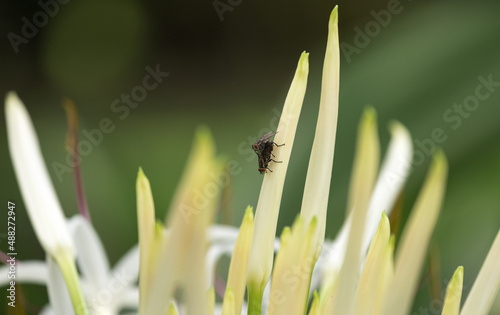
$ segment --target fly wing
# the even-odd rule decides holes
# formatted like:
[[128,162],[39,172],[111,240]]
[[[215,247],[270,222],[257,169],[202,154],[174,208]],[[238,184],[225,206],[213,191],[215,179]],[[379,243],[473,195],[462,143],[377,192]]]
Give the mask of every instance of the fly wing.
[[[272,131],[267,133],[257,140],[254,144],[255,147],[256,145],[259,149],[259,151],[262,151],[264,149],[265,145],[272,136],[276,134],[276,132],[272,132]],[[255,152],[259,155],[259,153]],[[254,150],[256,150],[255,148]]]
[[272,132],[272,131],[267,133],[258,140],[260,140],[264,142],[267,142],[269,138],[270,138],[276,134],[278,132]]

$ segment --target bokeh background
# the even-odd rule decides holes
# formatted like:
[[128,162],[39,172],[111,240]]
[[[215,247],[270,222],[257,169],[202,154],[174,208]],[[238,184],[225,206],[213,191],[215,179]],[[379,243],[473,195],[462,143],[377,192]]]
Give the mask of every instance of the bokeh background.
[[[326,42],[328,16],[335,4],[339,4],[340,41],[355,47],[356,31],[377,23],[380,29],[373,28],[368,40],[355,53],[342,55],[339,122],[328,215],[327,236],[333,239],[344,218],[347,192],[353,157],[357,124],[364,107],[370,104],[378,111],[382,151],[388,144],[387,124],[396,118],[407,126],[415,140],[430,139],[434,128],[442,128],[448,137],[442,145],[451,164],[446,199],[433,239],[439,251],[443,289],[458,264],[465,267],[464,296],[468,293],[500,225],[500,86],[455,128],[442,115],[476,91],[480,76],[500,82],[500,3],[496,1],[401,1],[385,26],[380,26],[373,14],[396,3],[388,0],[365,1],[235,1],[220,19],[212,1],[194,1],[72,0],[58,6],[58,11],[37,29],[37,34],[17,46],[17,54],[9,39],[13,33],[21,36],[25,18],[30,21],[44,8],[35,1],[16,2],[4,1],[0,3],[0,25],[2,37],[0,91],[16,90],[32,115],[44,156],[66,216],[70,217],[77,212],[72,176],[66,172],[59,179],[51,165],[55,162],[66,164],[65,138],[66,118],[60,103],[63,97],[71,97],[78,106],[81,131],[97,129],[102,118],[109,118],[115,127],[82,161],[84,182],[93,222],[113,263],[137,242],[135,198],[135,180],[138,167],[142,166],[152,184],[158,219],[163,218],[181,174],[196,127],[203,123],[210,128],[216,140],[219,152],[238,162],[243,171],[233,178],[232,223],[239,224],[246,205],[256,205],[262,178],[257,171],[257,162],[248,147],[265,128],[271,128],[276,111],[280,111],[301,52],[310,51],[309,83],[287,176],[277,232],[291,223],[300,210],[302,192],[319,104],[321,70]],[[4,114],[1,110],[0,146],[1,190],[5,211],[0,211],[1,250],[6,251],[6,204],[9,199],[17,204],[17,246],[20,260],[44,259],[44,254],[29,223],[8,153]],[[142,83],[146,67],[157,68],[170,74],[124,119],[112,109],[112,102]],[[424,163],[416,167],[405,189],[403,221],[407,217],[429,164],[429,158],[426,154]],[[415,301],[413,314],[437,314],[423,270],[422,286]],[[47,299],[44,287],[26,285],[23,290],[34,308],[42,306]],[[500,314],[499,302],[491,314]]]

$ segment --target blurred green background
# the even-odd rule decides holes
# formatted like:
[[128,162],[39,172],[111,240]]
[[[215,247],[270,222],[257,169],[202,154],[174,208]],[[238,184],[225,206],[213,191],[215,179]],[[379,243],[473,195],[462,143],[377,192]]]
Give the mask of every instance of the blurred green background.
[[[500,87],[496,87],[456,128],[442,116],[475,92],[480,76],[500,82],[500,2],[494,1],[401,1],[384,27],[374,18],[395,1],[321,1],[313,2],[287,1],[259,2],[243,1],[219,17],[211,1],[120,1],[74,0],[60,6],[52,18],[38,20],[37,34],[13,47],[10,40],[12,33],[22,36],[23,17],[30,21],[43,9],[38,2],[2,2],[0,25],[2,36],[0,93],[16,90],[30,112],[38,134],[44,156],[66,216],[70,217],[77,212],[72,176],[66,172],[59,180],[51,166],[53,162],[65,163],[66,116],[61,106],[62,97],[71,97],[78,106],[81,131],[96,129],[103,118],[109,118],[115,127],[82,161],[84,182],[93,222],[113,264],[137,241],[135,202],[135,180],[138,167],[142,166],[151,181],[158,217],[163,218],[184,166],[196,126],[204,123],[212,130],[220,153],[238,162],[243,171],[233,179],[233,224],[239,224],[246,205],[256,205],[262,177],[257,171],[256,158],[247,148],[265,128],[272,128],[276,110],[280,112],[301,51],[310,51],[309,83],[287,176],[277,232],[291,223],[300,210],[302,193],[319,104],[321,70],[326,42],[328,16],[335,4],[339,4],[340,42],[356,47],[357,29],[370,34],[357,52],[341,57],[340,111],[326,235],[332,239],[343,221],[358,121],[364,107],[369,104],[377,109],[382,149],[388,144],[387,124],[394,119],[406,124],[415,140],[430,139],[434,128],[442,128],[448,138],[442,145],[450,161],[449,183],[443,210],[433,238],[440,251],[443,288],[459,264],[465,267],[464,296],[468,293],[500,225]],[[17,247],[20,260],[45,259],[28,220],[9,157],[5,127],[1,127],[0,136],[3,199],[17,202]],[[142,83],[147,67],[157,68],[170,74],[121,120],[123,112],[113,111],[112,103]],[[407,184],[404,206],[405,217],[409,213],[430,161],[426,154],[424,163],[416,168]],[[428,285],[424,283],[415,301],[413,314],[438,314],[430,299]],[[26,297],[37,308],[47,300],[45,290],[37,286],[25,286]],[[7,244],[3,234],[1,248],[5,252]],[[0,224],[0,232],[6,234],[6,224]],[[499,302],[491,314],[500,314]],[[0,222],[6,222],[6,207]]]

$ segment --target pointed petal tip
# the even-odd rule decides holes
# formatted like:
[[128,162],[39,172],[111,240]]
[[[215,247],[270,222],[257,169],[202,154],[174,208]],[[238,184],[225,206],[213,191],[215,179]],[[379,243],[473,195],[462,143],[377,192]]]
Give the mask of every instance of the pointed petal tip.
[[249,206],[248,205],[245,211],[244,217],[244,221],[251,221],[253,222],[254,215],[253,212],[253,207]]
[[297,71],[306,75],[308,75],[307,74],[309,70],[309,53],[305,51],[301,54],[297,68]]
[[337,24],[338,22],[338,5],[336,5],[332,11],[330,17],[330,25]]

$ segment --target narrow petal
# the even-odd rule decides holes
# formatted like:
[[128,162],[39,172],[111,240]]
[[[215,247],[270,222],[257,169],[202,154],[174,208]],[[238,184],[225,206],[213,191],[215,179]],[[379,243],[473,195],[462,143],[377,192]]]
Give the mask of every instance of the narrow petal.
[[284,230],[282,237],[282,246],[277,254],[271,282],[271,288],[268,315],[278,314],[297,315],[306,313],[307,307],[310,280],[315,260],[316,242],[315,238],[317,226],[317,222],[315,217],[306,228],[303,218],[299,217],[295,222],[291,230]]
[[238,314],[240,313],[236,313],[235,308],[236,308],[235,303],[235,298],[234,293],[231,287],[227,287],[224,297],[224,302],[222,308],[222,315],[233,315]]
[[443,315],[457,315],[459,314],[463,283],[463,266],[459,266],[455,272],[450,282],[447,287],[442,314]]
[[88,220],[80,215],[75,215],[69,220],[68,225],[71,234],[72,234],[76,249],[77,249],[77,259],[78,265],[82,274],[89,284],[91,292],[96,292],[101,288],[105,287],[109,279],[110,268],[107,256],[99,237]]
[[169,235],[159,254],[158,261],[154,266],[153,277],[148,297],[146,314],[160,314],[165,312],[168,302],[173,299],[174,287],[181,286],[183,290],[187,314],[206,314],[206,297],[205,293],[209,286],[206,282],[205,259],[208,226],[215,213],[216,205],[221,188],[218,180],[224,175],[222,170],[225,163],[215,157],[215,145],[209,131],[205,128],[199,128],[181,182],[173,198],[166,223],[169,229]]
[[390,287],[391,294],[388,296],[382,314],[407,314],[411,307],[413,298],[417,289],[420,274],[427,251],[431,236],[439,215],[445,191],[448,167],[445,155],[441,150],[437,150],[434,154],[432,163],[426,179],[415,203],[412,212],[402,236],[396,255],[395,264],[395,272],[394,279]]
[[375,304],[376,304],[376,297],[374,293],[378,289],[380,273],[384,259],[385,251],[390,238],[390,226],[388,217],[383,213],[379,226],[375,234],[369,250],[367,256],[362,272],[357,292],[356,310],[356,314],[360,315],[371,314]]
[[300,58],[295,75],[286,99],[275,139],[276,143],[285,145],[275,149],[275,159],[283,162],[273,164],[273,173],[267,173],[264,177],[256,209],[254,235],[251,249],[248,278],[248,286],[251,299],[249,304],[251,308],[255,308],[252,312],[260,313],[262,295],[271,273],[273,261],[275,236],[278,216],[286,173],[292,149],[298,122],[306,89],[308,72],[308,53],[304,52]]
[[31,120],[27,111],[21,101],[14,92],[9,92],[6,97],[6,117],[9,148],[16,175],[32,226],[33,226],[38,239],[45,251],[58,263],[67,284],[74,309],[77,314],[87,314],[87,310],[74,260],[75,254],[74,245],[66,224],[62,210],[43,160],[37,137]]
[[[411,136],[405,127],[399,123],[395,122],[390,125],[391,138],[383,164],[370,200],[370,205],[367,214],[361,250],[362,256],[366,252],[379,222],[382,210],[389,214],[395,203],[402,188],[408,177],[410,168],[408,167],[413,153]],[[352,214],[350,214],[345,221],[330,248],[324,264],[324,279],[321,292],[323,296],[326,287],[333,282],[332,275],[337,274],[343,263],[347,246],[347,240],[352,222]]]
[[137,207],[138,232],[140,255],[140,276],[139,280],[140,294],[140,313],[145,312],[145,298],[148,294],[151,278],[153,277],[151,265],[151,257],[150,253],[153,246],[155,230],[155,211],[153,198],[149,181],[142,170],[140,167],[136,183]]
[[75,314],[70,296],[67,288],[65,282],[63,275],[60,269],[53,259],[47,254],[46,260],[48,271],[48,281],[47,286],[48,294],[52,309],[55,314],[66,314],[70,315]]
[[397,122],[394,122],[390,125],[391,139],[381,170],[371,197],[370,204],[367,215],[363,240],[362,253],[365,253],[371,241],[377,227],[380,216],[383,211],[389,215],[409,175],[410,169],[410,164],[413,152],[411,135],[403,125]]
[[499,230],[477,277],[464,305],[460,314],[463,315],[487,315],[499,290],[500,286],[500,230]]
[[308,314],[311,315],[320,315],[320,300],[317,291],[314,291],[312,300],[310,310]]
[[301,209],[301,216],[304,218],[306,225],[311,221],[313,217],[317,218],[318,228],[316,256],[320,254],[325,234],[326,220],[335,146],[338,112],[339,80],[340,59],[338,29],[338,6],[335,6],[330,17],[328,38],[323,70],[323,75],[320,104],[318,118],[315,135],[310,157]]
[[[251,207],[247,207],[240,229],[240,233],[236,242],[230,264],[227,285],[227,287],[232,289],[233,295],[234,314],[240,314],[245,292],[245,288],[247,276],[247,272],[249,257],[253,234],[253,210]],[[223,311],[225,306],[226,300],[224,298],[223,307]]]
[[365,110],[358,129],[358,138],[351,181],[350,204],[352,208],[352,223],[347,245],[347,249],[345,259],[339,274],[338,285],[339,289],[333,301],[334,308],[333,315],[352,314],[355,310],[355,292],[359,277],[360,265],[362,261],[361,253],[361,249],[366,217],[370,198],[375,182],[379,165],[379,144],[376,119],[376,113],[371,107]]
[[135,245],[125,253],[116,263],[111,271],[111,279],[119,279],[121,285],[119,289],[117,289],[115,294],[117,295],[128,287],[132,286],[136,282],[138,278],[139,272],[139,259],[140,250],[138,245]]
[[208,305],[208,313],[210,314],[214,314],[215,302],[215,290],[213,286],[211,287],[210,287],[207,293],[208,297],[207,299]]
[[[16,264],[16,278],[19,283],[31,284],[46,285],[48,280],[48,272],[46,263],[42,261],[23,261]],[[10,283],[10,279],[8,278],[9,266],[0,266],[0,287],[3,287]]]
[[394,235],[392,235],[385,249],[384,255],[381,268],[380,268],[377,288],[374,292],[374,296],[375,304],[373,307],[372,315],[378,315],[382,312],[383,302],[387,299],[387,295],[392,293],[389,291],[389,287],[393,280],[394,276],[394,263],[393,256],[394,258],[395,239]]
[[51,181],[42,156],[35,130],[29,115],[22,102],[14,92],[9,92],[6,97],[6,105],[5,109],[9,147],[11,157],[15,172],[28,213],[32,225],[39,241],[46,252],[53,256],[62,249],[74,256],[74,247],[64,219],[63,212]]

